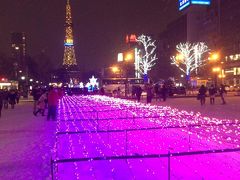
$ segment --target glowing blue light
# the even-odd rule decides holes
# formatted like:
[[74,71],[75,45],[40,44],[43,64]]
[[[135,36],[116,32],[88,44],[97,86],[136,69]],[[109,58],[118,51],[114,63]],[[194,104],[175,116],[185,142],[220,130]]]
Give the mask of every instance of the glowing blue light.
[[64,43],[65,46],[73,46],[73,43]]
[[192,0],[191,3],[193,4],[206,5],[210,5],[211,4],[210,0]]
[[211,4],[211,0],[179,0],[179,9],[180,11],[191,5],[191,4],[196,5],[210,5]]

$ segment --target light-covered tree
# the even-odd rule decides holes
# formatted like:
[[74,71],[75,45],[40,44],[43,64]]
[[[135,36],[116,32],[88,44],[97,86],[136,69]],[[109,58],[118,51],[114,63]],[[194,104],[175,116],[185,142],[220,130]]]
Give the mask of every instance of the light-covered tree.
[[139,50],[140,59],[139,66],[140,66],[139,70],[142,75],[147,75],[148,73],[156,63],[154,62],[158,59],[155,52],[156,48],[155,41],[154,42],[150,36],[142,35],[138,37],[137,40],[138,43],[144,47]]
[[186,74],[187,80],[189,80],[191,72],[198,69],[206,64],[207,58],[204,58],[204,54],[209,51],[209,49],[207,45],[205,43],[201,42],[196,43],[192,44],[192,43],[187,42],[185,43],[181,43],[176,46],[176,49],[178,53],[176,56],[172,56],[171,58],[172,64],[176,65],[180,70]]

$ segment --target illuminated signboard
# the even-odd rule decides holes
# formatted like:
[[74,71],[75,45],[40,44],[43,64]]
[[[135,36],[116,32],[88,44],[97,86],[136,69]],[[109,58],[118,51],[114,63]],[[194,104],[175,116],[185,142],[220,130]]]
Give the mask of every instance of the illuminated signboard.
[[190,0],[179,0],[179,10],[182,10],[190,5]]
[[210,5],[211,4],[211,0],[191,0],[191,4],[195,4],[204,5]]
[[179,9],[180,11],[191,5],[191,4],[196,5],[210,5],[211,4],[211,0],[179,0]]

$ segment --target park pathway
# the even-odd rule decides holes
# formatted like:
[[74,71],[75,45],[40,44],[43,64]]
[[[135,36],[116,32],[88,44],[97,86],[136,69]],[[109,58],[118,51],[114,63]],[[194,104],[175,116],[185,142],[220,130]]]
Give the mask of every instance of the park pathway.
[[2,115],[0,119],[0,179],[2,180],[19,179],[17,180],[25,179],[23,180],[30,179],[38,180],[47,179],[51,179],[50,172],[50,168],[51,150],[53,146],[55,134],[54,133],[56,128],[55,122],[51,121],[46,121],[46,116],[43,117],[39,115],[38,117],[33,116],[32,111],[32,102],[20,102],[15,109],[11,109],[3,110]]

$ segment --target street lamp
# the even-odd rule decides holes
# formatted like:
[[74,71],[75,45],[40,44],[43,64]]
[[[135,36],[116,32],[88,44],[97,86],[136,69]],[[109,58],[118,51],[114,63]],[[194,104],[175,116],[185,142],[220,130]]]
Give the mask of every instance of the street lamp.
[[118,73],[120,71],[119,67],[115,66],[114,66],[112,67],[111,68],[113,73]]
[[25,76],[21,76],[21,80],[25,80],[27,78]]
[[133,60],[134,58],[133,59],[133,54],[131,53],[127,53],[125,56],[124,60],[127,62]]
[[211,53],[209,58],[207,58],[211,61],[214,61],[215,62],[219,60],[220,58],[220,54],[217,52],[213,52],[215,53]]
[[127,52],[124,56],[124,61],[123,65],[124,63],[125,76],[126,80],[125,78],[125,96],[126,98],[129,90],[128,82],[129,70],[129,65],[130,61],[133,61],[134,59],[134,53],[132,52]]
[[184,59],[184,58],[183,54],[180,53],[176,55],[176,60],[181,61],[185,60]]

